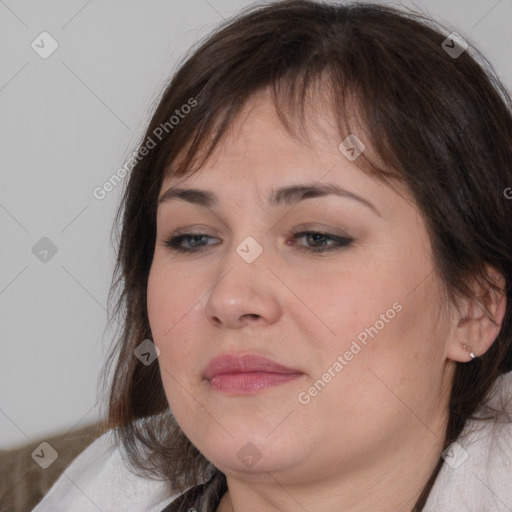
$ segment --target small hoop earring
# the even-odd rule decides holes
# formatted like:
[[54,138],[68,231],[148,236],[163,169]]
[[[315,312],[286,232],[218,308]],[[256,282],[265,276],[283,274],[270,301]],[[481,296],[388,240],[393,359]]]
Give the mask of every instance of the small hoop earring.
[[465,351],[467,351],[472,359],[475,359],[476,357],[474,353],[473,352],[470,347],[465,344],[462,344],[462,348],[463,347]]

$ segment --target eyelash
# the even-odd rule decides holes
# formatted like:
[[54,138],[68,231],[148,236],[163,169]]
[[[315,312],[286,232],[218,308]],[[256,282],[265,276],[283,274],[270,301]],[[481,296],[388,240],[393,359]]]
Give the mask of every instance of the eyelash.
[[[353,239],[348,237],[340,237],[326,232],[318,231],[300,231],[302,232],[293,233],[294,238],[297,239],[309,235],[320,235],[328,238],[340,245],[331,246],[331,249],[319,248],[307,248],[304,246],[299,246],[301,250],[315,254],[319,254],[339,250],[350,245],[353,241]],[[185,233],[175,236],[171,236],[164,240],[164,245],[173,251],[181,253],[192,253],[201,252],[204,248],[185,248],[181,246],[182,241],[187,238],[196,237],[204,237],[209,235],[202,233]]]

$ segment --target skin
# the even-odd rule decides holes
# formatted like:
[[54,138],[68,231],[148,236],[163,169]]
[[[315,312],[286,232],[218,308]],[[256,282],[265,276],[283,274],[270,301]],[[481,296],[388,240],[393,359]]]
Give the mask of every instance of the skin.
[[[435,271],[426,226],[414,202],[364,174],[338,150],[339,139],[326,110],[316,120],[311,147],[287,135],[278,119],[267,91],[253,97],[227,137],[198,174],[182,178],[166,177],[160,193],[175,185],[207,189],[219,195],[219,206],[207,208],[177,200],[159,204],[157,215],[157,241],[147,289],[148,315],[155,343],[161,351],[158,360],[169,405],[182,430],[203,455],[227,475],[228,489],[217,510],[221,512],[309,511],[411,511],[440,456],[447,419],[448,399],[456,361],[471,361],[461,343],[468,343],[478,356],[486,352],[499,331],[480,310],[462,302],[458,309],[443,302],[442,284]],[[304,373],[299,379],[249,395],[230,396],[212,389],[201,373],[212,358],[220,354],[261,354]],[[352,199],[329,196],[307,199],[295,205],[267,206],[267,198],[273,188],[305,182],[334,183],[371,201],[378,212]],[[403,307],[355,356],[307,404],[299,403],[298,394],[308,390],[350,347],[357,335],[372,325],[397,301]],[[203,252],[177,254],[164,244],[165,238],[179,229],[183,232],[198,231],[207,235]],[[324,228],[330,233],[355,239],[351,245],[317,256],[306,249],[336,242],[304,236],[295,240],[292,232],[302,230]],[[264,251],[250,264],[235,251],[248,235],[254,238]],[[250,441],[262,457],[251,467],[245,466],[236,453]],[[488,304],[500,323],[506,304],[497,300]],[[187,238],[181,246],[192,247],[195,239]]]

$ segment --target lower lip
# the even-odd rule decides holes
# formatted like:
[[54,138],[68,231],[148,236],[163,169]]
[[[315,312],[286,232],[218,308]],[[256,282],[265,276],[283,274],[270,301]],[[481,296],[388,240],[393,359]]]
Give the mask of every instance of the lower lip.
[[209,380],[211,387],[218,391],[230,393],[246,394],[272,387],[289,382],[298,378],[303,375],[300,373],[279,373],[257,372],[249,372],[245,373],[239,372],[237,373],[229,373],[216,375]]

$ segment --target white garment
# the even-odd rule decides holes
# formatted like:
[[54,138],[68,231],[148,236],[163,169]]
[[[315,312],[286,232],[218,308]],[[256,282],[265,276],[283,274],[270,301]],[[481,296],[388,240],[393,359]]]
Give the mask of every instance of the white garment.
[[121,456],[120,449],[113,443],[113,434],[109,431],[102,435],[88,446],[63,472],[39,504],[31,512],[160,512],[164,507],[175,499],[180,493],[170,496],[163,482],[141,478],[130,472]]
[[[463,434],[467,433],[470,426],[471,431],[467,437],[461,436],[449,453],[446,449],[445,461],[422,512],[512,512],[512,423],[498,423],[494,428],[491,422],[472,422],[466,425]],[[112,433],[108,431],[86,448],[65,470],[33,512],[160,512],[182,493],[169,495],[164,483],[139,477],[130,472],[121,456],[119,448],[114,445]],[[502,396],[504,405],[512,420],[512,371],[499,378],[495,385],[496,395],[489,401],[489,405],[500,406]]]
[[[448,464],[449,458],[446,458],[432,489],[423,512],[450,512],[454,511],[473,512],[512,512],[512,422],[512,371],[497,379],[494,389],[495,393],[487,403],[487,407],[495,407],[499,410],[504,409],[509,418],[500,417],[501,422],[494,423],[479,421],[469,421],[452,451],[455,464]],[[486,416],[492,411],[480,409],[479,415]],[[465,436],[469,429],[469,435]],[[465,460],[457,466],[465,457]],[[443,453],[447,454],[448,449]]]

